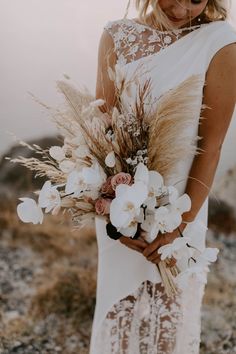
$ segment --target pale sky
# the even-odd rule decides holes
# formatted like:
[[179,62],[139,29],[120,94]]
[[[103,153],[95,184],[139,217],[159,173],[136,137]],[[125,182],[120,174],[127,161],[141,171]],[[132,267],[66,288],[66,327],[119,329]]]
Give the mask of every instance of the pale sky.
[[[0,154],[14,141],[5,133],[10,130],[21,139],[36,138],[55,131],[54,127],[41,107],[33,101],[27,92],[31,92],[44,102],[54,106],[63,102],[62,97],[56,90],[55,82],[63,78],[63,74],[69,75],[76,86],[87,86],[94,95],[95,90],[98,44],[103,28],[107,21],[123,17],[128,0],[0,0],[0,42],[1,46],[0,67],[0,119],[1,123],[0,132]],[[230,164],[236,163],[232,158],[233,154],[232,143],[236,136],[236,116],[227,137],[222,164],[226,168]],[[236,0],[233,0],[233,13],[236,21]],[[136,17],[135,11],[131,8],[128,17]],[[225,155],[231,155],[230,159]]]

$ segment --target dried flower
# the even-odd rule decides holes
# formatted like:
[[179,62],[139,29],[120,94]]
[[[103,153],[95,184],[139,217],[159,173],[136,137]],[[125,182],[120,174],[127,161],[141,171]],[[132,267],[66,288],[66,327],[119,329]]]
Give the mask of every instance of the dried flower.
[[110,199],[100,198],[96,201],[95,205],[95,209],[97,214],[100,215],[105,215],[110,213],[110,205],[112,200]]
[[132,181],[132,176],[130,174],[122,172],[119,173],[115,175],[111,178],[111,183],[113,190],[116,190],[116,187],[121,184],[130,185]]

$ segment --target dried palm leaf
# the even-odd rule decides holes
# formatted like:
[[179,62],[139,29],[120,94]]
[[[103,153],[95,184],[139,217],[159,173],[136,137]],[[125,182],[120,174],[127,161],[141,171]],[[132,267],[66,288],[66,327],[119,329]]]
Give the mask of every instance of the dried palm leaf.
[[150,121],[148,148],[148,168],[151,170],[156,170],[166,179],[176,172],[176,167],[179,162],[190,156],[193,156],[198,153],[197,144],[198,137],[193,138],[187,131],[188,127],[194,124],[199,117],[199,109],[201,113],[202,101],[202,79],[198,74],[190,77],[175,88],[170,90],[159,99],[157,103],[157,110],[151,118]]

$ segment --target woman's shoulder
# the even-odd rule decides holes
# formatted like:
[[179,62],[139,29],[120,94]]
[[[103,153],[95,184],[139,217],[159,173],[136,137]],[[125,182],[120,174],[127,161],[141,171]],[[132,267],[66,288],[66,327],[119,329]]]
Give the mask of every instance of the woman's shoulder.
[[128,19],[126,18],[119,18],[121,19],[109,20],[107,21],[104,26],[105,29],[111,29],[115,27],[124,26],[126,24],[127,24]]
[[235,28],[231,25],[229,21],[225,20],[226,21],[215,21],[205,25],[205,29],[202,33],[203,35],[200,42],[202,45],[202,49],[205,48],[206,56],[206,67],[208,68],[213,59],[220,53],[222,54],[225,50],[222,50],[232,44],[236,44],[236,32]]
[[213,21],[202,25],[202,28],[212,33],[212,35],[216,37],[219,33],[223,33],[227,34],[227,33],[231,34],[236,35],[236,30],[231,23],[227,20],[216,20],[218,21]]
[[106,30],[112,35],[119,33],[118,37],[119,37],[123,38],[124,36],[125,35],[130,33],[131,32],[143,33],[142,32],[147,29],[143,27],[132,19],[128,18],[119,18],[121,19],[111,20],[106,22],[103,28]]

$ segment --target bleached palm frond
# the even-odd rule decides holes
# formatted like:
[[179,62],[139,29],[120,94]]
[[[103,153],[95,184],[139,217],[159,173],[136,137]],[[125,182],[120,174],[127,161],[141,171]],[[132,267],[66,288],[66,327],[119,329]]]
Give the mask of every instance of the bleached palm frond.
[[32,158],[27,158],[20,156],[20,157],[9,160],[14,163],[18,163],[32,171],[36,171],[35,177],[43,177],[45,176],[49,178],[52,182],[57,183],[62,183],[66,182],[66,177],[64,173],[56,168],[55,166],[49,163],[49,161],[40,161],[39,159],[31,157]]
[[[100,111],[98,107],[90,106],[91,102],[95,101],[94,97],[88,93],[83,93],[76,89],[71,85],[63,81],[58,81],[57,85],[59,89],[64,96],[66,100],[69,111],[72,115],[68,114],[64,114],[65,120],[67,123],[70,122],[70,128],[73,127],[73,121],[75,126],[75,132],[78,128],[78,132],[82,133],[87,144],[90,150],[92,155],[96,158],[102,167],[107,170],[105,163],[105,159],[107,155],[111,150],[111,144],[107,139],[105,135],[105,130],[102,118],[99,123],[100,124],[94,125],[93,123],[93,119],[102,117],[105,114]],[[61,118],[56,118],[63,125]]]
[[187,79],[175,88],[170,90],[160,98],[157,104],[157,109],[154,115],[150,119],[148,150],[148,168],[151,170],[155,170],[162,174],[165,179],[176,172],[175,169],[178,163],[179,162],[192,155],[193,156],[198,153],[197,144],[198,137],[194,137],[188,134],[188,127],[198,123],[199,113],[201,112],[202,104],[202,79],[200,75],[194,75]]
[[72,109],[77,112],[77,113],[81,118],[81,114],[83,107],[87,107],[90,103],[90,102],[94,101],[94,97],[91,95],[87,89],[84,89],[84,91],[81,91],[73,86],[73,85],[63,80],[58,80],[56,83],[59,92],[63,94]]

